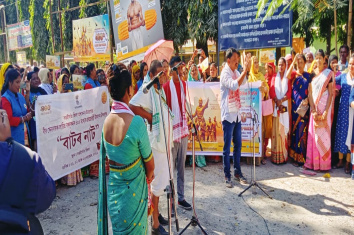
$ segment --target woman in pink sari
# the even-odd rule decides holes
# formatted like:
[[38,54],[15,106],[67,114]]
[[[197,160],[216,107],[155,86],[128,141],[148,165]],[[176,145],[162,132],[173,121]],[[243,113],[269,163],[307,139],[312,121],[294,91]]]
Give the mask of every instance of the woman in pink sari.
[[311,111],[308,134],[307,156],[304,168],[315,170],[319,170],[326,171],[331,169],[331,129],[333,114],[333,89],[334,73],[329,69],[324,67],[325,57],[324,51],[320,49],[316,54],[315,58],[319,72],[316,77],[313,78],[309,86],[309,100]]

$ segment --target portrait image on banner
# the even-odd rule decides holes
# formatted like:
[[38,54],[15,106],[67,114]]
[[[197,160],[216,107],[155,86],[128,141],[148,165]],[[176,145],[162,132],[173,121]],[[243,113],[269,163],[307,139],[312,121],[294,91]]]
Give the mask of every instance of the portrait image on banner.
[[150,45],[155,43],[159,40],[164,38],[160,4],[160,0],[110,0],[112,16],[112,23],[117,52],[117,59],[122,60],[142,53],[146,51]]
[[35,111],[38,152],[48,172],[54,180],[58,179],[83,167],[99,159],[99,146],[101,139],[102,129],[104,121],[109,112],[109,99],[107,87],[103,87],[82,91],[44,96],[39,96],[35,103]]
[[[220,83],[204,83],[188,82],[188,87],[189,95],[187,101],[187,106],[192,108],[191,112],[198,134],[198,136],[203,148],[203,153],[200,149],[199,142],[195,143],[196,154],[209,155],[222,155],[224,143],[223,140],[223,135],[220,104],[221,100],[220,87]],[[255,153],[256,157],[260,157],[262,152],[261,137],[262,123],[261,98],[259,90],[260,83],[251,83],[252,87],[245,85],[240,87],[241,112],[242,142],[241,155],[247,157],[252,156],[253,148],[253,136],[255,140]],[[187,121],[189,129],[188,144],[188,153],[191,154],[192,150],[192,121],[188,116]],[[253,125],[252,118],[255,117],[255,125]]]
[[263,19],[270,3],[270,1],[265,5],[265,9],[261,12],[260,16],[256,18],[258,7],[257,8],[258,1],[240,1],[218,0],[219,2],[218,14],[219,22],[218,41],[221,51],[224,51],[231,47],[239,49],[255,49],[266,48],[287,47],[292,45],[292,34],[291,30],[292,26],[292,12],[288,8],[281,14],[284,8],[284,6],[279,7],[272,16]]
[[77,20],[73,20],[73,46],[74,62],[85,62],[106,61],[110,61],[110,53],[111,47],[109,39],[110,37],[109,23],[109,19],[108,14],[87,18]]
[[58,56],[46,55],[46,67],[50,69],[60,69],[60,56]]

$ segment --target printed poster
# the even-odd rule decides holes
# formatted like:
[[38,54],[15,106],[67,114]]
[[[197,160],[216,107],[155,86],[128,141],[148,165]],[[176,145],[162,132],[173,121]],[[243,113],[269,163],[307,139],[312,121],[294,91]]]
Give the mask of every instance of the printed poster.
[[17,64],[21,67],[26,67],[27,63],[26,56],[26,52],[24,51],[20,51],[16,52],[16,58]]
[[106,61],[110,61],[110,54],[111,46],[109,40],[110,36],[109,23],[109,19],[108,14],[77,20],[73,20],[73,46],[74,62],[83,62]]
[[260,50],[260,60],[262,64],[271,63],[271,62],[275,62],[276,58],[275,57],[275,50]]
[[32,45],[32,38],[30,25],[29,20],[27,20],[22,22],[10,25],[7,26],[7,32],[9,45],[8,46],[9,51],[10,51],[31,47]]
[[46,67],[50,69],[60,69],[60,56],[58,56],[46,55]]
[[[211,83],[189,82],[188,83],[189,96],[187,93],[187,110],[191,109],[191,115],[194,120],[198,134],[198,136],[204,151],[200,151],[200,145],[196,140],[195,147],[196,155],[222,155],[224,143],[223,140],[223,134],[221,118],[220,101],[221,103],[220,83]],[[262,127],[262,113],[261,98],[259,90],[260,83],[256,82],[244,85],[240,87],[240,94],[241,106],[240,113],[241,117],[242,141],[241,155],[245,157],[251,157],[253,150],[253,136],[254,138],[255,156],[260,158],[262,151],[262,137],[261,133]],[[192,124],[191,120],[188,116],[187,120],[190,132],[188,138],[188,154],[191,154],[192,150],[192,132],[191,134]],[[230,149],[230,155],[233,151],[233,148]],[[255,120],[253,125],[253,116]]]
[[85,166],[99,159],[99,151],[98,146],[101,140],[101,136],[103,124],[106,117],[109,113],[109,108],[108,89],[104,85],[103,87],[88,90],[45,96],[39,96],[35,104],[35,110],[37,138],[38,152],[46,169],[55,181],[56,180]]
[[110,0],[111,11],[112,15],[112,22],[118,61],[143,53],[148,50],[149,46],[164,38],[160,4],[160,0]]
[[74,88],[74,89],[83,90],[84,88],[83,83],[87,81],[87,76],[85,75],[78,75],[72,74],[72,80]]

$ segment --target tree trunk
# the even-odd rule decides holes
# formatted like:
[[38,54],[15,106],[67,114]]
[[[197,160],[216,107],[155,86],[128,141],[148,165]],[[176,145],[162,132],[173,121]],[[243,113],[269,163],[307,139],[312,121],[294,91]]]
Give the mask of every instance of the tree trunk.
[[278,62],[281,57],[281,47],[277,47],[276,50],[276,64],[278,64]]
[[326,40],[326,54],[329,55],[331,54],[331,31],[332,33],[331,28],[330,26],[328,29]]

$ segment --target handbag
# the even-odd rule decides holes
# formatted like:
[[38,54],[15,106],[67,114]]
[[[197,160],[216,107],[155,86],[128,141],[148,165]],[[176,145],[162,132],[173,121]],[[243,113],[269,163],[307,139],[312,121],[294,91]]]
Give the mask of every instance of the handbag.
[[273,103],[272,99],[269,99],[262,101],[262,115],[265,116],[271,115],[273,112]]
[[302,117],[304,117],[306,114],[309,108],[308,101],[307,97],[306,99],[302,100],[299,106],[296,111],[296,113],[297,113]]

